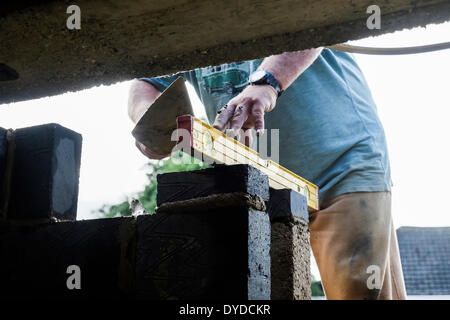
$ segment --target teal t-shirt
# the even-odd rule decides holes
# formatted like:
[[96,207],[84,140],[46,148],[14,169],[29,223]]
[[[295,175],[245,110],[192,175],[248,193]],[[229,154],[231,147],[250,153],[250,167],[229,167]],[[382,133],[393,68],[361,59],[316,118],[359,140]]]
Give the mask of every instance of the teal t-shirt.
[[[390,167],[385,136],[372,96],[362,73],[350,54],[324,49],[314,63],[294,81],[292,85],[280,96],[274,109],[265,115],[265,129],[279,129],[279,163],[320,187],[320,204],[343,193],[371,191],[391,191]],[[248,83],[248,77],[261,63],[261,59],[203,68],[164,77],[142,79],[154,85],[161,92],[180,75],[193,85],[200,99],[204,104],[209,122],[213,123],[219,109],[245,88]]]

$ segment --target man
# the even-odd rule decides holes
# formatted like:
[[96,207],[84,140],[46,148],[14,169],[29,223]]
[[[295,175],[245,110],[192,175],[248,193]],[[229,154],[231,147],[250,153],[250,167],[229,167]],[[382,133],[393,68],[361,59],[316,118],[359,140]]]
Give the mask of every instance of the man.
[[[391,215],[391,186],[389,162],[384,132],[376,111],[376,107],[362,73],[351,55],[326,49],[319,48],[303,51],[280,54],[256,60],[204,68],[167,77],[135,80],[130,89],[129,115],[135,123],[166,87],[180,75],[192,84],[203,103],[209,120],[217,129],[224,130],[228,125],[236,132],[241,128],[246,132],[253,128],[259,136],[264,128],[279,129],[280,144],[279,157],[280,164],[318,185],[320,189],[320,211],[310,215],[311,246],[319,268],[325,293],[328,299],[405,299],[406,295],[397,242]],[[152,159],[164,158],[169,155],[158,155],[137,142],[142,152]]]

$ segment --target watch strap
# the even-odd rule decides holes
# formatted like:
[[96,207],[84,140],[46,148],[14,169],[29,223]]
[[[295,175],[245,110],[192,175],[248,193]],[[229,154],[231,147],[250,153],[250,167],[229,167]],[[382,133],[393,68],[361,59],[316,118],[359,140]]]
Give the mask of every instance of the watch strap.
[[264,70],[265,74],[265,76],[260,79],[259,80],[254,82],[250,82],[250,84],[255,85],[264,84],[268,84],[274,88],[277,92],[278,94],[278,98],[283,92],[283,90],[281,90],[281,86],[277,79],[268,71]]

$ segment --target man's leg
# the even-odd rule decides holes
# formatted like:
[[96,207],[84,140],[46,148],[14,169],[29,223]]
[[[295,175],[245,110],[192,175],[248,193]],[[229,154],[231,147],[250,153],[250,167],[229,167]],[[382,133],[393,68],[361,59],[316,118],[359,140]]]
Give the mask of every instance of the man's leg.
[[311,245],[319,268],[325,293],[328,299],[404,299],[406,295],[399,254],[397,241],[392,223],[391,210],[391,196],[389,192],[362,192],[341,195],[324,204],[323,209],[310,216]]

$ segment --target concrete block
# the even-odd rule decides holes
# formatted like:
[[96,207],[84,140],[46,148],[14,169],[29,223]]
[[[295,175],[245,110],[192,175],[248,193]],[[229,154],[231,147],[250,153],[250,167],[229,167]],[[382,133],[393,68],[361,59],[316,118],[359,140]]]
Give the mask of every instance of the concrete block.
[[80,134],[56,124],[48,124],[32,127],[15,130],[15,149],[11,188],[11,195],[9,203],[8,219],[56,218],[70,220],[76,220],[80,161],[81,161],[81,145],[82,139]]
[[136,298],[141,299],[251,299],[270,299],[270,225],[268,215],[264,212],[247,207],[231,207],[212,211],[200,210],[188,212],[182,209],[178,212],[138,216],[137,221],[136,281]]
[[217,165],[213,168],[184,172],[178,172],[162,174],[157,176],[158,187],[157,200],[158,207],[163,203],[184,200],[216,194],[238,192],[244,192],[253,195],[258,195],[264,200],[268,200],[269,196],[268,177],[256,169],[248,165]]
[[309,221],[309,217],[306,197],[290,189],[276,189],[270,188],[270,201],[266,201],[267,208],[271,221],[281,218],[289,217],[293,217],[300,218],[307,222]]
[[[10,227],[0,226],[0,298],[78,299],[97,298],[115,299],[133,296],[134,245],[133,238],[134,218],[114,218],[80,221],[70,221],[54,223],[35,227]],[[66,282],[73,272],[67,273],[67,268],[72,265],[79,266],[81,289],[69,289]]]
[[311,300],[310,244],[308,225],[308,214],[306,198],[294,191],[286,189],[276,190],[271,188],[270,193],[271,198],[267,203],[267,208],[271,221],[271,299],[276,300]]

